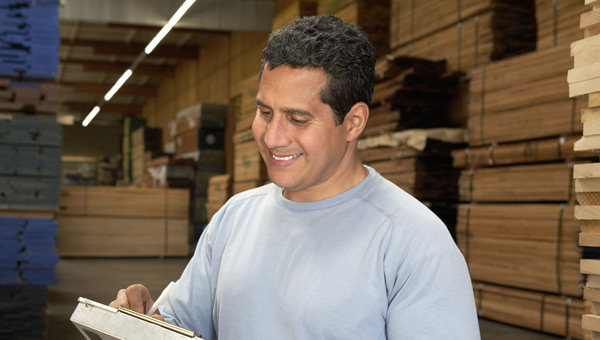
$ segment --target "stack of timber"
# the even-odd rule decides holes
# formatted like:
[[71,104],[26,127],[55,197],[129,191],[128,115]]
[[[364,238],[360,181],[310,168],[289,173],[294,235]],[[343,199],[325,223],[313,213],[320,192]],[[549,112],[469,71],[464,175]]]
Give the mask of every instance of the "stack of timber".
[[136,117],[125,117],[123,121],[123,133],[122,148],[123,162],[122,160],[123,168],[123,184],[129,184],[133,183],[133,165],[132,144],[132,140],[133,132],[145,126],[145,119]]
[[162,148],[162,130],[159,128],[151,128],[142,126],[136,130],[131,135],[131,163],[132,181],[133,185],[140,187],[144,185],[144,183],[148,181],[148,175],[146,171],[145,164],[152,156],[152,154],[161,152]]
[[451,128],[454,124],[451,120],[451,104],[458,94],[462,74],[447,71],[446,61],[433,61],[411,57],[393,57],[389,55],[378,60],[376,64],[376,83],[371,104],[370,116],[359,144],[361,160],[375,169],[386,178],[425,203],[444,221],[453,235],[456,218],[456,204],[458,200],[458,191],[457,184],[459,172],[452,168],[451,150],[465,145],[464,129]]
[[572,64],[568,45],[559,46],[496,62],[484,67],[478,68],[471,72],[471,81],[469,87],[468,124],[470,146],[476,146],[572,134],[581,133],[580,112],[587,102],[579,98],[570,98],[565,76]]
[[295,0],[286,3],[282,1],[276,2],[275,14],[273,18],[272,26],[273,32],[291,23],[296,19],[302,17],[316,15],[317,13],[317,0]]
[[457,70],[467,71],[488,63],[534,50],[536,46],[536,35],[535,8],[533,0],[523,1],[478,0],[430,1],[391,0],[391,11],[390,47],[396,55],[407,55],[431,59],[447,59],[451,68]]
[[458,244],[469,266],[471,277],[474,280],[530,290],[575,297],[581,296],[582,278],[578,269],[581,251],[577,244],[579,225],[574,219],[574,204],[541,204],[537,203],[517,204],[500,204],[474,203],[461,205],[458,212],[457,231]]
[[0,210],[54,211],[58,210],[59,190],[61,171],[62,139],[62,128],[54,117],[37,115],[11,114],[0,114],[0,176]]
[[[59,0],[29,1],[0,0],[0,240],[1,244],[0,269],[1,313],[5,316],[0,323],[0,338],[11,338],[18,334],[32,338],[44,339],[47,298],[46,287],[57,282],[54,267],[58,261],[56,246],[57,225],[52,212],[58,210],[61,173],[62,139],[62,128],[54,117],[63,98],[61,87],[54,82],[59,66],[59,56],[58,49],[60,44],[58,10]],[[5,278],[7,269],[11,278]],[[18,251],[9,255],[10,249]]]
[[580,17],[587,9],[583,0],[563,0],[559,1],[551,0],[536,0],[537,41],[537,49],[540,50],[547,48],[570,43],[583,38],[583,33],[580,27]]
[[263,185],[268,181],[268,176],[265,163],[262,159],[252,135],[251,127],[257,111],[256,98],[258,92],[259,80],[259,73],[241,82],[241,101],[240,110],[235,123],[234,148],[233,171],[233,182],[232,193],[234,194]]
[[51,82],[46,82],[26,83],[12,80],[8,78],[0,78],[0,110],[4,111],[28,113],[56,113],[63,98],[62,88],[58,84]]
[[447,65],[445,61],[432,61],[424,59],[409,57],[397,57],[387,56],[378,60],[376,64],[376,83],[371,104],[370,117],[362,136],[367,137],[391,131],[398,131],[410,129],[424,129],[440,127],[449,127],[453,125],[450,118],[450,103],[456,98],[462,74],[453,72],[447,72]]
[[189,218],[195,229],[203,230],[208,221],[207,208],[207,198],[208,178],[214,175],[221,174],[225,171],[225,132],[228,106],[224,104],[200,102],[177,111],[174,121],[170,121],[169,138],[175,141],[175,153],[172,157],[163,156],[150,160],[148,170],[152,175],[152,180],[156,186],[167,186],[171,188],[187,188],[191,189]]
[[584,301],[578,298],[565,297],[539,292],[516,289],[508,287],[474,281],[473,286],[478,314],[483,317],[535,330],[558,335],[570,339],[583,339],[584,335],[581,326],[582,322],[581,318],[586,309]]
[[[598,128],[600,113],[600,64],[597,57],[600,50],[600,0],[585,0],[586,12],[581,15],[579,28],[583,29],[583,39],[571,43],[571,55],[573,59],[573,67],[568,73],[569,93],[571,97],[579,97],[587,101],[588,107],[581,113],[581,120],[583,124],[583,132],[580,140],[575,143],[575,150],[582,152],[594,152],[597,156],[600,149],[600,132]],[[578,204],[575,211],[575,216],[580,222],[579,246],[590,249],[589,253],[597,254],[600,246],[600,163],[577,165],[574,169],[575,188]],[[600,261],[598,256],[584,256],[580,264],[581,273],[587,277],[583,293],[585,298],[591,305],[591,310],[582,317],[582,328],[590,333],[587,339],[600,339]]]
[[60,210],[57,216],[59,226],[57,242],[59,256],[187,256],[189,252],[189,190],[185,189],[141,188],[127,187],[88,186],[71,186],[61,188]]
[[232,176],[229,174],[224,174],[222,175],[214,176],[209,179],[208,196],[208,202],[207,206],[208,214],[209,221],[215,213],[223,206],[232,195]]
[[58,71],[60,38],[59,33],[59,12],[58,8],[60,0],[30,1],[1,0],[0,5],[0,39],[2,50],[0,57],[0,74],[20,79],[35,79],[39,78],[54,79]]
[[390,25],[390,0],[344,0],[340,1],[334,0],[318,0],[318,14],[332,14],[340,18],[344,21],[361,27],[368,35],[373,45],[377,57],[381,57],[389,53]]

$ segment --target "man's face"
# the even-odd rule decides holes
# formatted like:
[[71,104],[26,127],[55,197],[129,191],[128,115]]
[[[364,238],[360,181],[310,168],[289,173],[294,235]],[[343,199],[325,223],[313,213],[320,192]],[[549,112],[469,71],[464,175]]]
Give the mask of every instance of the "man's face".
[[336,127],[332,108],[320,100],[320,91],[326,81],[326,74],[321,69],[303,68],[294,69],[288,66],[279,66],[271,70],[267,64],[263,72],[257,96],[258,109],[252,127],[254,137],[266,165],[271,181],[284,189],[284,194],[287,198],[298,201],[312,201],[331,197],[339,193],[348,179],[344,177],[351,166],[347,156],[351,151],[346,136],[347,122]]

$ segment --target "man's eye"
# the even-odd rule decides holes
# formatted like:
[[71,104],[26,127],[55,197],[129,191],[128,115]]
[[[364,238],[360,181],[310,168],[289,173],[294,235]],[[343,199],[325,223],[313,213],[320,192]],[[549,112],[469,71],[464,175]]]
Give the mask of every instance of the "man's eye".
[[307,121],[309,120],[302,119],[298,119],[291,117],[290,119],[292,122],[293,123],[297,125],[303,125],[309,122]]
[[271,114],[271,112],[269,111],[264,111],[259,109],[259,112],[261,115],[269,117]]

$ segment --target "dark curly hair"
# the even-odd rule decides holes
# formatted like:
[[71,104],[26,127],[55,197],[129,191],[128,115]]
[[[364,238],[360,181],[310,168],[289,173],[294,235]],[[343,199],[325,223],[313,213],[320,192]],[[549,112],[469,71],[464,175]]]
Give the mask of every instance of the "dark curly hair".
[[375,55],[373,47],[366,33],[358,27],[344,22],[340,19],[331,15],[322,15],[304,17],[297,19],[292,23],[270,34],[267,46],[262,53],[261,77],[266,64],[271,69],[284,65],[294,68],[322,68],[327,76],[326,84],[320,93],[322,102],[329,105],[335,114],[335,121],[338,125],[342,123],[347,113],[356,102],[363,102],[369,105],[371,101],[375,78]]

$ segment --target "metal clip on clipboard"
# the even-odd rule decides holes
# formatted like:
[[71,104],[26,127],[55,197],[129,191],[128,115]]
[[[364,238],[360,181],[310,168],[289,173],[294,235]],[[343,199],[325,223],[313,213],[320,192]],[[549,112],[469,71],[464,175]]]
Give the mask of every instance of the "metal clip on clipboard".
[[80,297],[79,302],[75,310],[71,316],[71,320],[84,336],[88,340],[144,340],[148,339],[169,340],[202,340],[199,335],[192,331],[184,328],[123,307],[116,309],[88,299]]

